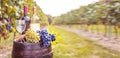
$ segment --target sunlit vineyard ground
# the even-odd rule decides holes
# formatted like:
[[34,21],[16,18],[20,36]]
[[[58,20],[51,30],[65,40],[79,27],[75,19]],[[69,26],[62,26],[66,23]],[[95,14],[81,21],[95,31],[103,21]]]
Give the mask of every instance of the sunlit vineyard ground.
[[[79,30],[87,30],[91,32],[91,31],[96,33],[105,34],[105,32],[107,32],[108,33],[109,32],[108,29],[107,29],[107,31],[105,31],[105,26],[100,24],[100,25],[90,25],[88,28],[87,25],[70,25],[68,27],[72,28],[79,29]],[[115,33],[116,33],[116,31],[114,30],[114,26],[111,27],[111,36],[115,37],[116,35]],[[119,33],[120,34],[120,28],[117,27],[117,32],[119,32],[117,33],[118,34],[117,36],[120,37]],[[62,26],[67,27],[67,25],[62,25]],[[108,27],[107,28],[108,28]],[[97,29],[98,28],[98,29]]]
[[[0,49],[2,49],[7,48],[7,49],[12,46],[13,42],[12,44],[13,40],[13,33],[11,33],[7,36],[9,36],[9,38],[5,40],[2,38],[1,37],[0,44]],[[5,51],[3,49],[1,52],[0,50],[1,53]]]
[[[3,38],[1,38],[0,43],[0,54],[4,54],[2,55],[7,57],[4,58],[11,58],[11,54],[12,48],[14,37],[14,33],[10,33],[9,32],[8,37],[5,41]],[[17,37],[20,35],[17,33],[16,36]],[[6,56],[7,55],[9,56]],[[3,57],[2,56],[2,58],[3,58]]]
[[54,34],[55,33],[57,35],[57,39],[56,44],[54,42],[53,46],[54,58],[120,58],[120,56],[110,52],[110,51],[106,49],[101,46],[95,45],[94,42],[86,40],[84,37],[80,36],[77,35],[77,34],[70,32],[67,31],[62,29],[57,28],[53,26],[48,27],[50,28],[50,32],[52,29]]
[[[52,33],[56,34],[57,38],[56,36],[57,40],[56,41],[52,43],[52,45],[54,56],[53,58],[120,58],[119,54],[114,53],[114,51],[110,51],[110,50],[103,47],[95,44],[94,42],[87,40],[85,40],[87,39],[81,36],[78,36],[77,34],[61,29],[54,26],[49,26],[48,29],[50,33]],[[1,46],[5,46],[5,48],[10,47],[8,46],[12,46],[13,39],[9,38],[11,39],[7,39],[6,42],[1,44]],[[11,58],[11,56],[9,55],[6,57],[4,58]],[[4,42],[3,40],[2,42]]]

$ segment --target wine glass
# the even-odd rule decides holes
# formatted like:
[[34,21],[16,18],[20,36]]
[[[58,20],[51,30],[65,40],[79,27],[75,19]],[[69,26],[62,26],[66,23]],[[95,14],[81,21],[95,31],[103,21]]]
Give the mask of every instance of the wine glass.
[[17,24],[16,28],[18,32],[22,34],[25,30],[26,29],[26,25],[25,20],[20,20],[22,19],[18,20],[17,19]]

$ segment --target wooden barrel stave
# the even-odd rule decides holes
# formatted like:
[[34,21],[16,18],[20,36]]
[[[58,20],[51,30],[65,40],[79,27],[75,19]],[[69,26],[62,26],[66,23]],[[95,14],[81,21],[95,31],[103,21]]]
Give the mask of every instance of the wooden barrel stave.
[[52,51],[51,46],[47,47],[44,47],[41,42],[37,43],[26,43],[16,42],[14,41],[13,49],[12,54],[12,58],[52,58],[53,54],[51,51]]

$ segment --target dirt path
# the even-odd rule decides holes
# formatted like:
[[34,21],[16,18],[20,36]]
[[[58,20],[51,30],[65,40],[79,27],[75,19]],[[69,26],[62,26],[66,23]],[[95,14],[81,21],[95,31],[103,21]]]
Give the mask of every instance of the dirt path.
[[67,30],[71,32],[73,32],[81,36],[85,37],[89,40],[91,40],[95,42],[96,44],[101,45],[105,47],[115,51],[120,52],[120,39],[114,40],[116,39],[105,37],[101,34],[98,34],[86,31],[76,29],[68,27],[62,27],[58,26],[56,27],[61,28]]
[[[12,47],[7,47],[9,48],[0,49],[1,53],[0,54],[0,58],[4,58],[11,54],[12,50]],[[4,51],[3,53],[1,52]]]
[[0,54],[0,58],[4,58],[11,54],[11,51],[7,51],[6,53],[2,54]]

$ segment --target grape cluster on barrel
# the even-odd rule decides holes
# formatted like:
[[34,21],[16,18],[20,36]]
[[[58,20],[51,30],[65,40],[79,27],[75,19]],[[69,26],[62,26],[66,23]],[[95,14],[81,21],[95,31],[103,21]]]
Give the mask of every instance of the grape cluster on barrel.
[[48,47],[50,46],[51,42],[51,41],[55,41],[55,37],[54,34],[49,34],[47,30],[40,30],[42,31],[38,30],[37,33],[39,33],[40,37],[40,39],[43,43],[43,46]]
[[26,41],[32,43],[36,43],[40,41],[40,39],[38,38],[40,38],[38,34],[34,31],[30,29],[29,28],[26,32]]
[[37,30],[37,33],[34,31],[30,29],[29,28],[26,32],[26,36],[25,39],[26,37],[26,42],[33,43],[42,42],[44,47],[49,47],[51,45],[51,41],[55,41],[56,39],[54,34],[49,34],[47,30]]

